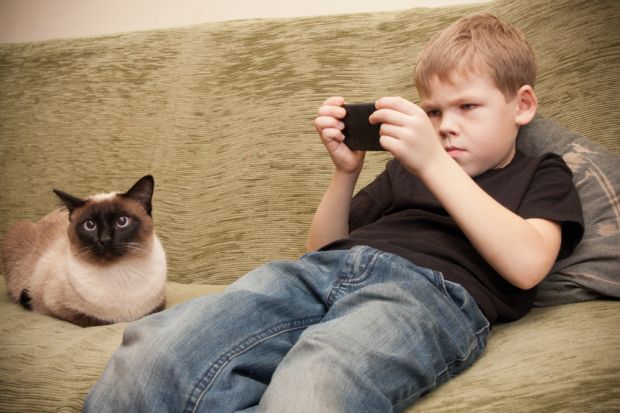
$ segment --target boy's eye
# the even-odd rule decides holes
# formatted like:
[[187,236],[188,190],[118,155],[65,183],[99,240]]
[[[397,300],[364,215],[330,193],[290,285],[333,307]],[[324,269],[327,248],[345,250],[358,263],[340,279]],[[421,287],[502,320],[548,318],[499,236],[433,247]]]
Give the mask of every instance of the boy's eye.
[[97,227],[95,222],[91,220],[88,220],[83,223],[83,228],[87,231],[94,231],[96,228]]
[[438,110],[435,109],[434,109],[427,110],[427,116],[430,118],[439,116],[442,113]]
[[123,228],[128,226],[131,221],[130,217],[122,216],[118,218],[116,224],[119,228]]
[[461,105],[461,109],[466,111],[474,109],[476,106],[475,104],[467,103],[469,104],[465,104]]

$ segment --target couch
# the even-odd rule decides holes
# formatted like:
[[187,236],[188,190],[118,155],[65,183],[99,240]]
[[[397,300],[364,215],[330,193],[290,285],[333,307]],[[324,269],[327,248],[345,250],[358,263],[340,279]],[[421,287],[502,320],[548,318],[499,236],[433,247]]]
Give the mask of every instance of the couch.
[[[84,196],[104,191],[124,190],[148,172],[155,176],[154,221],[168,258],[167,306],[220,290],[250,269],[273,259],[295,259],[304,253],[307,229],[332,172],[332,165],[311,124],[321,101],[337,93],[352,101],[371,100],[388,94],[417,100],[412,74],[415,57],[432,34],[465,14],[488,11],[519,25],[529,38],[538,55],[540,115],[518,138],[525,151],[558,150],[576,172],[575,179],[586,206],[586,240],[572,262],[559,263],[542,286],[536,308],[518,322],[495,325],[484,357],[468,371],[421,399],[411,412],[620,412],[620,262],[619,163],[620,143],[620,30],[620,3],[612,1],[498,0],[485,4],[302,18],[229,21],[178,28],[0,46],[0,239],[16,220],[37,220],[57,205],[52,187]],[[3,278],[0,282],[0,412],[79,412],[84,398],[122,338],[125,323],[85,328],[25,310],[9,300]],[[358,187],[365,185],[382,170],[389,155],[370,153]]]

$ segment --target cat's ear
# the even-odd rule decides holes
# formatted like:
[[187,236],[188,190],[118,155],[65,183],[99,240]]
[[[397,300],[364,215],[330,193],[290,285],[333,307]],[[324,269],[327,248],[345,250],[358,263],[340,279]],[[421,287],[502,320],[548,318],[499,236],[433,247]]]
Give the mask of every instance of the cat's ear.
[[57,189],[53,189],[53,191],[60,199],[67,208],[71,214],[74,210],[84,205],[86,201],[79,198],[66,193]]
[[145,209],[149,216],[152,212],[152,206],[151,201],[154,189],[154,178],[150,175],[148,175],[143,177],[139,180],[122,196],[126,198],[132,199],[140,203]]

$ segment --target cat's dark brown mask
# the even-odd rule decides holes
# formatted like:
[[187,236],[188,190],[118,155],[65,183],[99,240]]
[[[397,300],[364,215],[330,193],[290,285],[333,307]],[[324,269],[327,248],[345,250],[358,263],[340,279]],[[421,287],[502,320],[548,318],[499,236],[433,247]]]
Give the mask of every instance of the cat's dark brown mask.
[[85,199],[79,198],[56,189],[53,190],[69,211],[70,225],[68,230],[72,248],[77,255],[83,258],[91,258],[97,261],[111,261],[133,253],[138,254],[148,251],[153,231],[151,215],[152,211],[151,201],[154,188],[154,178],[149,175],[142,178],[125,193],[107,194],[101,194]]

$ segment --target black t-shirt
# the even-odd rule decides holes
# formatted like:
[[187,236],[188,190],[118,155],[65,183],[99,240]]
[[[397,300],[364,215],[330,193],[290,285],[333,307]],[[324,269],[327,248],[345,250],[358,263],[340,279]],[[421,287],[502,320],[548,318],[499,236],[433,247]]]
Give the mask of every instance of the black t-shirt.
[[[349,238],[336,241],[325,246],[322,250],[347,249],[357,245],[365,245],[406,258],[415,264],[441,272],[447,280],[461,284],[474,298],[489,321],[518,319],[527,313],[533,305],[536,289],[522,290],[512,285],[497,273],[479,254],[454,221],[418,178],[409,172],[396,160],[391,160],[384,171],[370,184],[356,194],[352,201],[349,223]],[[570,255],[583,235],[583,220],[580,200],[572,179],[572,173],[560,157],[551,153],[533,158],[518,152],[511,163],[503,168],[488,171],[473,179],[479,186],[500,203],[523,218],[542,218],[560,223],[562,227],[562,244],[559,258]]]

